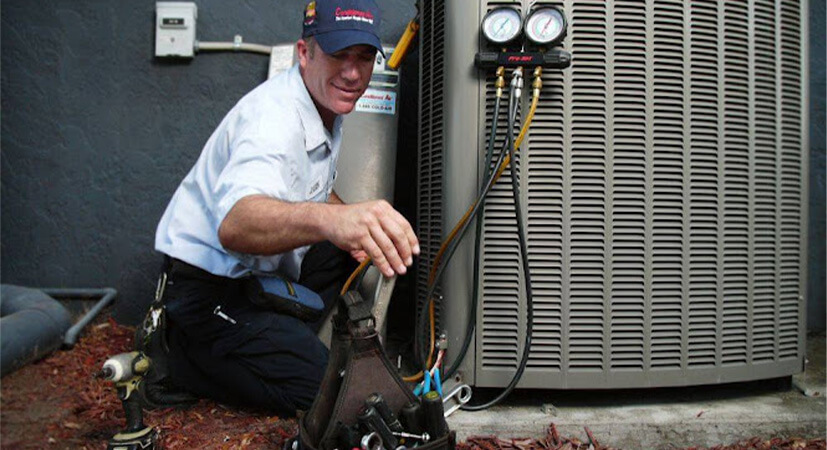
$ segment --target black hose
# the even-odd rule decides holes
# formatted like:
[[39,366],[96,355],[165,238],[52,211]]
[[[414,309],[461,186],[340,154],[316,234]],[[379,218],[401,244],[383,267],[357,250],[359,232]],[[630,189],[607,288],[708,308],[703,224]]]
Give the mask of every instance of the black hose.
[[[468,218],[446,250],[432,283],[427,292],[425,306],[420,312],[416,323],[421,325],[415,327],[415,343],[421,348],[414,353],[417,359],[416,363],[421,367],[425,367],[427,356],[426,345],[422,345],[426,336],[418,337],[421,332],[423,327],[428,325],[428,321],[427,314],[429,309],[427,305],[434,295],[436,288],[441,280],[445,269],[473,219],[478,213],[484,202],[484,200],[492,188],[496,180],[492,176],[487,179],[484,188]],[[510,138],[513,136],[509,136],[504,143],[494,167],[500,167],[508,153],[508,149],[511,145]],[[509,123],[513,124],[512,116],[516,117],[516,111],[517,103],[510,98],[509,101]]]
[[[496,397],[488,402],[478,405],[464,405],[461,409],[469,411],[480,411],[495,405],[507,397],[514,389],[520,380],[527,364],[530,350],[533,331],[533,307],[531,277],[529,269],[529,265],[525,230],[523,226],[519,194],[514,146],[509,146],[510,161],[509,168],[511,175],[511,180],[520,249],[526,288],[526,305],[527,311],[525,343],[521,360],[517,370],[507,387]],[[509,124],[509,140],[513,139],[513,127]]]
[[[486,409],[497,404],[508,396],[518,384],[527,365],[533,331],[533,309],[532,290],[525,231],[523,225],[516,170],[512,164],[515,164],[515,150],[512,144],[518,102],[512,89],[509,99],[509,108],[507,137],[495,168],[499,168],[507,151],[510,156],[509,169],[511,173],[512,194],[514,202],[522,264],[526,283],[527,322],[525,342],[521,360],[515,373],[508,385],[498,396],[490,401],[480,405],[463,405],[462,410],[477,411]],[[428,302],[431,300],[449,262],[473,219],[478,213],[493,185],[495,180],[492,172],[487,178],[485,185],[469,217],[447,249],[426,296],[426,305],[420,312],[417,323],[427,325]],[[469,319],[469,324],[460,354],[463,357],[470,343],[470,337],[473,332],[475,318],[473,314]],[[451,368],[445,373],[445,378],[451,377],[463,358],[458,356]],[[417,363],[426,370],[425,363],[427,355],[420,351],[415,353],[419,360]],[[477,297],[472,295],[472,314],[476,313]],[[415,342],[421,343],[422,339],[416,338],[416,334],[422,331],[423,326],[417,326],[415,332]],[[477,268],[475,265],[475,280],[478,280]],[[489,141],[489,147],[493,145]]]
[[[478,287],[479,281],[479,272],[480,246],[484,213],[484,209],[482,209],[476,222],[474,245],[472,294],[469,303],[469,319],[465,334],[461,348],[451,366],[444,372],[443,377],[447,379],[451,377],[456,371],[462,362],[470,345],[475,328],[476,319],[475,321],[479,291]],[[493,157],[493,148],[495,143],[498,127],[499,112],[501,100],[501,96],[497,96],[495,102],[491,130],[488,143],[484,165],[483,183],[481,183],[480,197],[482,197],[486,185],[488,181],[496,172],[497,165],[492,169],[490,165]]]

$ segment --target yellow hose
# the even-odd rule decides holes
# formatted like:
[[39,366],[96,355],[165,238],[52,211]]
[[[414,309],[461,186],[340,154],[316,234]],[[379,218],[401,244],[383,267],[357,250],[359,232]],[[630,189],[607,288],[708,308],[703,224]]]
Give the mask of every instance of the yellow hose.
[[402,36],[396,45],[390,58],[387,63],[388,67],[393,70],[397,69],[401,63],[404,57],[407,53],[412,42],[419,28],[418,16],[409,22]]
[[371,261],[370,257],[366,257],[348,278],[340,291],[340,296],[344,296],[347,291],[348,291],[350,286],[355,278],[364,270]]
[[[441,246],[435,258],[429,274],[429,287],[434,281],[438,267],[442,257],[448,246],[453,240],[458,232],[466,223],[477,204],[479,200],[475,200],[457,224],[452,230]],[[532,102],[529,112],[518,136],[515,141],[514,146],[515,152],[518,151],[521,144],[529,128],[535,114],[539,101],[539,95],[541,82],[539,78],[540,72],[535,70],[535,78]],[[426,366],[430,366],[433,355],[435,336],[435,328],[434,305],[433,299],[428,299],[430,330],[430,347],[428,356]],[[510,155],[507,154],[494,176],[493,184],[496,183],[510,162]],[[421,371],[419,373],[402,379],[411,382],[419,381],[423,375]]]
[[[471,206],[450,233],[441,246],[435,258],[429,277],[429,284],[434,281],[435,275],[443,254],[452,240],[453,240],[456,234],[467,221],[470,215],[477,204],[477,201],[474,201]],[[514,144],[515,152],[519,150],[519,148],[532,121],[539,101],[539,90],[535,89],[535,94],[533,97],[531,106],[525,122]],[[510,161],[510,155],[506,155],[494,176],[494,184],[498,180]]]

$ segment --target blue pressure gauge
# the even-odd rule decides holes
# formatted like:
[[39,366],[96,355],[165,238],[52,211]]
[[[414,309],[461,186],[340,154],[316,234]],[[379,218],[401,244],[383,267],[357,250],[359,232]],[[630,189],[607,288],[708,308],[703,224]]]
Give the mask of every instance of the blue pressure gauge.
[[520,34],[522,26],[522,19],[520,14],[516,9],[508,7],[499,7],[490,11],[484,18],[482,24],[482,32],[486,39],[492,43],[498,45],[510,43],[516,39]]

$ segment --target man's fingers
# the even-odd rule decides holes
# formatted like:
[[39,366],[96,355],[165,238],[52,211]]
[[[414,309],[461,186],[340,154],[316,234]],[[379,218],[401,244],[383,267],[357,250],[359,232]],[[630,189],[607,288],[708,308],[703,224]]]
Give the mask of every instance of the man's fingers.
[[356,250],[361,249],[371,258],[378,269],[386,276],[391,276],[395,273],[402,274],[407,273],[407,267],[413,264],[413,256],[419,254],[419,242],[408,221],[386,201],[375,201],[353,205],[350,226],[343,234],[344,240],[349,235],[357,238],[349,242],[359,245],[350,252],[356,259],[360,259]]
[[371,258],[375,266],[384,274],[389,277],[394,273],[385,256],[377,244],[373,240],[369,235],[368,237],[363,240],[362,247]]
[[394,243],[383,228],[379,223],[375,223],[370,228],[370,232],[371,236],[383,253],[391,268],[391,273],[386,273],[387,276],[392,276],[394,271],[400,274],[404,274],[406,269]]
[[391,217],[382,220],[381,224],[386,234],[390,237],[394,244],[396,250],[405,266],[409,266],[412,265],[412,250],[407,236],[402,227]]
[[418,239],[415,234],[410,224],[407,220],[402,214],[395,210],[394,211],[397,218],[397,222],[400,226],[404,232],[408,241],[409,245],[412,250],[413,255],[419,255],[420,251]]

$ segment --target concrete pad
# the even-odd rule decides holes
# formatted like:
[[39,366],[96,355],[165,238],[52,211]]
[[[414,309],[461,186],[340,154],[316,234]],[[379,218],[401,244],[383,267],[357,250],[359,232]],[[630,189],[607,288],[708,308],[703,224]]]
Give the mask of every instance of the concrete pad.
[[[554,423],[561,435],[588,441],[584,427],[588,427],[600,444],[625,449],[651,449],[728,444],[753,437],[793,437],[814,438],[825,437],[825,415],[827,411],[825,400],[825,336],[821,334],[808,337],[808,364],[805,373],[795,376],[791,386],[789,377],[775,380],[686,388],[667,388],[644,390],[600,391],[545,391],[527,390],[514,393],[502,404],[480,412],[459,411],[447,419],[450,427],[458,432],[459,441],[475,435],[496,435],[502,438],[545,438],[549,424]],[[475,389],[474,396],[492,398],[500,391]]]

